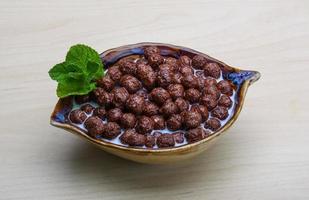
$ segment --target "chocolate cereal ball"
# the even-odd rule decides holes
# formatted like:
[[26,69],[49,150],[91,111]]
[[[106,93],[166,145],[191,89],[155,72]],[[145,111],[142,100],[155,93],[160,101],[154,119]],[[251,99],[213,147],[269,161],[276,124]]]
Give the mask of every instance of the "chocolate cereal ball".
[[173,135],[171,134],[162,134],[157,138],[157,142],[156,140],[158,147],[162,148],[165,147],[173,147],[175,145],[175,141]]
[[183,66],[179,68],[179,72],[184,76],[189,75],[193,75],[194,71],[193,71],[192,67],[188,66]]
[[143,114],[147,116],[157,115],[159,111],[159,107],[155,104],[151,102],[147,101],[144,104],[144,109]]
[[181,68],[185,66],[191,66],[191,64],[192,60],[187,56],[183,55],[185,56],[180,56],[178,60],[178,64],[180,67]]
[[188,74],[188,75],[183,76],[182,80],[181,80],[184,87],[187,88],[194,88],[198,89],[199,87],[199,83],[197,77],[193,76],[195,75]]
[[135,92],[142,88],[142,85],[140,81],[136,78],[130,75],[124,75],[120,80],[120,85],[126,88],[127,91],[132,94],[132,93],[136,93]]
[[172,66],[173,70],[175,71],[179,70],[178,69],[177,59],[176,59],[172,57],[167,57],[169,58],[166,58],[164,63],[170,65],[168,66]]
[[233,102],[232,101],[228,95],[223,94],[223,96],[222,94],[218,102],[218,105],[221,106],[228,108],[229,108],[231,107]]
[[148,61],[148,62],[152,67],[156,69],[159,65],[163,64],[164,60],[164,59],[161,55],[157,54],[152,54],[147,57]]
[[213,130],[214,131],[218,130],[221,126],[220,120],[219,120],[216,118],[209,118],[211,119],[207,120],[204,127],[207,129]]
[[81,106],[80,109],[88,114],[92,114],[91,113],[95,108],[90,104],[85,104]]
[[152,121],[153,119],[154,125],[154,129],[157,130],[161,130],[165,128],[165,122],[164,118],[160,115],[153,115],[155,116],[151,116]]
[[218,88],[222,94],[225,94],[229,96],[232,96],[233,92],[233,89],[230,83],[228,82],[230,81],[225,80],[221,80],[217,85]]
[[162,116],[168,117],[173,114],[175,114],[179,112],[178,108],[175,103],[171,101],[168,101],[164,103],[160,109],[160,113],[164,115]]
[[146,140],[145,136],[137,133],[136,132],[134,129],[128,129],[130,130],[126,130],[120,138],[121,142],[129,145],[130,146],[144,146],[145,144],[145,138]]
[[71,111],[69,117],[70,121],[77,124],[82,124],[85,120],[87,117],[87,115],[85,114],[86,113],[78,109],[75,110]]
[[212,96],[217,100],[218,100],[220,96],[220,92],[217,87],[213,85],[213,86],[206,87],[203,89],[203,93],[206,95],[210,95]]
[[105,92],[106,92],[103,88],[99,87],[97,87],[97,88],[93,90],[90,94],[90,95],[94,100],[98,100],[96,99],[103,94]]
[[204,72],[205,76],[210,76],[217,79],[220,77],[221,71],[220,66],[216,63],[209,63],[205,65],[204,68]]
[[151,55],[156,54],[160,54],[160,49],[158,47],[154,46],[148,46],[150,47],[146,47],[144,50],[144,54],[147,58],[148,57]]
[[84,126],[85,124],[85,128],[89,131],[88,132],[91,136],[95,137],[99,135],[103,134],[104,130],[105,132],[105,127],[102,120],[98,117],[94,116],[89,117],[87,120],[86,119]]
[[125,104],[129,96],[129,94],[127,90],[123,87],[117,87],[119,88],[114,88],[111,93],[113,95],[113,99],[112,103],[116,106],[114,107],[123,107]]
[[201,140],[207,137],[210,133],[204,130],[202,130],[204,129],[200,127],[198,128],[197,128],[189,130],[185,136],[186,136],[188,143],[193,143]]
[[169,70],[159,70],[157,74],[157,82],[158,86],[165,88],[170,85],[173,81],[173,72]]
[[136,129],[138,133],[142,134],[146,134],[151,132],[154,128],[154,124],[153,120],[149,117],[145,116],[141,116],[138,120]]
[[201,94],[199,91],[199,90],[192,88],[188,89],[185,92],[185,99],[189,101],[191,103],[195,103],[199,101]]
[[144,146],[145,144],[145,139],[146,139],[144,135],[140,134],[133,134],[135,135],[131,135],[129,138],[128,143],[130,146]]
[[147,88],[153,88],[155,84],[156,80],[156,75],[151,67],[151,66],[144,64],[138,64],[137,66],[137,70],[136,72],[137,76],[141,81],[143,85]]
[[213,110],[217,105],[217,99],[212,95],[203,95],[200,99],[200,103],[201,105],[205,105],[209,111]]
[[126,74],[135,75],[136,71],[136,63],[135,63],[133,58],[129,57],[124,57],[126,58],[123,58],[118,62],[120,71],[124,74]]
[[104,76],[101,78],[97,80],[97,84],[100,88],[101,87],[107,91],[111,91],[113,88],[115,84],[115,82],[107,75],[105,76]]
[[183,97],[184,95],[184,89],[182,85],[180,84],[172,84],[170,85],[169,85],[167,89],[170,95],[174,100],[180,97]]
[[109,122],[120,122],[120,118],[121,119],[123,114],[121,109],[117,108],[112,108],[114,109],[109,110],[107,114],[107,118]]
[[146,135],[145,138],[145,146],[149,148],[152,148],[155,144],[155,140],[156,140],[154,136],[152,135]]
[[117,123],[113,122],[109,122],[103,127],[105,127],[104,131],[102,135],[102,137],[103,137],[107,139],[113,139],[117,137],[121,132],[121,128],[120,127]]
[[202,105],[194,104],[196,105],[192,105],[191,109],[192,111],[196,111],[200,113],[202,117],[202,122],[203,122],[208,119],[209,115],[209,113],[207,107]]
[[144,108],[144,103],[145,101],[143,97],[135,94],[131,95],[130,95],[126,103],[126,108],[130,111],[136,114],[141,114],[143,112]]
[[121,135],[119,139],[120,139],[121,143],[126,144],[130,143],[129,140],[130,136],[133,135],[137,134],[135,130],[136,129],[127,129],[127,131],[126,129],[122,135]]
[[215,108],[212,112],[212,116],[213,116],[221,120],[223,120],[227,118],[229,114],[228,113],[228,109],[225,107],[219,106]]
[[195,111],[184,111],[184,113],[182,113],[183,118],[183,122],[186,127],[186,128],[190,129],[198,127],[201,123],[202,121],[202,117],[200,113]]
[[192,64],[194,68],[199,69],[203,69],[204,65],[207,63],[207,59],[203,56],[199,55],[195,55],[192,60]]
[[175,101],[175,103],[179,111],[180,112],[185,111],[189,109],[189,102],[182,98],[177,98]]
[[159,105],[161,105],[171,98],[169,93],[164,89],[160,87],[156,87],[158,88],[155,88],[151,91],[150,96],[150,100],[154,101],[155,102]]
[[112,80],[116,82],[120,81],[120,79],[122,75],[122,73],[119,67],[120,66],[112,66],[108,68],[107,74]]
[[121,126],[126,129],[130,128],[134,128],[136,124],[136,120],[137,122],[135,115],[131,113],[124,113],[122,116],[120,122],[121,120]]
[[99,107],[95,108],[93,112],[93,116],[96,116],[103,120],[105,120],[106,115],[106,111],[104,107]]
[[205,87],[214,86],[218,85],[217,84],[217,83],[216,79],[215,79],[211,77],[208,77],[204,79],[204,81]]
[[99,87],[97,88],[93,91],[93,93],[98,104],[102,106],[109,107],[111,105],[112,101],[113,98],[111,94],[107,92],[102,88]]
[[182,125],[182,119],[181,115],[177,114],[173,114],[166,122],[167,124],[167,128],[172,131],[175,131],[181,129]]

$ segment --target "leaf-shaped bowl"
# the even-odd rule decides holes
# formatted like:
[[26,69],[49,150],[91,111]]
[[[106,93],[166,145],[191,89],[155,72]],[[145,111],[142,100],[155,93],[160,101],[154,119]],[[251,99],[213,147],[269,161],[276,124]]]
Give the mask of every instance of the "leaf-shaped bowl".
[[159,47],[162,55],[167,56],[179,57],[181,55],[185,55],[192,57],[197,54],[205,56],[208,60],[220,64],[223,76],[223,78],[232,81],[236,87],[235,104],[233,114],[224,126],[210,136],[197,142],[176,147],[166,148],[152,149],[133,147],[128,147],[101,140],[96,139],[90,136],[84,131],[70,124],[67,119],[68,114],[71,110],[73,105],[73,98],[70,97],[59,99],[52,113],[50,120],[51,125],[64,129],[86,140],[104,150],[108,152],[126,159],[132,160],[137,162],[153,164],[160,164],[169,163],[193,157],[201,153],[210,147],[236,120],[243,106],[247,90],[249,86],[260,78],[260,73],[255,71],[242,70],[228,65],[220,61],[200,52],[187,48],[168,44],[156,43],[140,43],[136,44],[123,46],[105,51],[100,56],[106,68],[107,68],[122,58],[131,55],[142,55],[144,47],[151,46],[153,45]]

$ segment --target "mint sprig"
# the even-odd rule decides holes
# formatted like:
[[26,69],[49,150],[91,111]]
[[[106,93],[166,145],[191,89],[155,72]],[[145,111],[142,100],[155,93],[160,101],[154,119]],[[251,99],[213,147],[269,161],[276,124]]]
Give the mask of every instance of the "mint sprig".
[[99,79],[103,76],[104,68],[103,64],[97,52],[89,46],[81,44],[78,44],[71,47],[67,53],[66,57],[64,62],[57,64],[48,72],[50,77],[54,80],[58,82],[57,91],[57,97],[63,98],[72,95],[82,95],[87,94],[96,88],[95,80]]

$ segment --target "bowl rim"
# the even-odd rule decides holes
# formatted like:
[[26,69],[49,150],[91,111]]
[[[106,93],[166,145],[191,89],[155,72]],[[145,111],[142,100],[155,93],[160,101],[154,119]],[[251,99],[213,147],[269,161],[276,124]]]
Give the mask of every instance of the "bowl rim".
[[[90,142],[100,146],[107,147],[120,150],[139,152],[137,153],[163,154],[169,152],[182,152],[205,143],[219,136],[229,128],[235,122],[238,117],[243,106],[247,90],[249,86],[253,81],[247,78],[241,85],[239,89],[239,94],[238,105],[235,109],[234,114],[224,126],[220,130],[209,136],[199,141],[193,143],[189,143],[181,146],[154,149],[146,148],[140,148],[125,146],[123,146],[102,140],[100,140],[93,138],[80,129],[74,126],[67,123],[61,123],[54,120],[53,117],[59,110],[62,104],[62,99],[58,99],[50,118],[50,125],[64,129],[85,139]],[[211,60],[215,61],[230,69],[232,69],[237,72],[242,71],[241,69],[234,67],[228,65],[208,55],[198,51],[185,47],[162,43],[146,42],[142,42],[144,43],[139,43],[121,46],[115,48],[109,49],[100,54],[100,58],[104,55],[108,54],[117,50],[118,51],[122,49],[138,47],[149,46],[155,46],[153,45],[175,48],[194,53],[202,55],[206,57]],[[259,73],[257,72],[259,78]]]

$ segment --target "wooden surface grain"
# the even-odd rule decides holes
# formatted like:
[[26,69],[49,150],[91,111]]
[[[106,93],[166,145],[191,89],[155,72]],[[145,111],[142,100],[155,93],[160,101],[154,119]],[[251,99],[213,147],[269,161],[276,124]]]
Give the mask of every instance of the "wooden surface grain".
[[[0,124],[0,200],[19,199],[27,200],[42,199],[213,199],[309,199],[309,77],[309,2],[304,0],[286,1],[163,1],[94,1],[31,0],[25,1],[1,0],[0,5]],[[52,65],[62,60],[69,46],[78,43],[86,43],[101,51],[118,46],[143,41],[165,42],[189,47],[204,52],[233,66],[260,71],[263,77],[249,89],[244,108],[237,122],[213,148],[195,159],[179,164],[164,166],[143,165],[124,160],[105,153],[74,136],[49,125],[49,116],[57,100],[55,93],[56,83],[49,79],[47,72]]]

